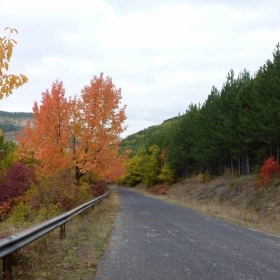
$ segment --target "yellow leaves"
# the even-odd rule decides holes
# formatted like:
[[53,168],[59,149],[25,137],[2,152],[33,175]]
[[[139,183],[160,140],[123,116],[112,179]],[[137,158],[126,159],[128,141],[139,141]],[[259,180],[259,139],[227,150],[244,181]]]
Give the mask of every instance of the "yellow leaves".
[[16,89],[26,83],[27,83],[28,79],[25,75],[21,74],[19,76],[11,74],[10,75],[4,74],[3,75],[3,71],[8,71],[9,67],[9,63],[13,52],[13,48],[17,43],[15,40],[10,38],[10,35],[14,33],[18,34],[18,33],[17,29],[7,27],[4,31],[8,30],[9,32],[9,36],[7,37],[0,37],[0,100],[4,98],[4,97],[8,97],[12,92],[13,89]]
[[1,62],[0,63],[0,67],[1,69],[5,68],[6,72],[8,70],[9,66],[7,62],[3,61]]
[[12,55],[13,49],[13,47],[14,47],[12,43],[11,43],[9,39],[7,46],[7,53],[6,51],[7,55],[7,59],[9,62]]
[[27,83],[28,79],[25,75],[21,74],[20,74],[22,81],[23,85],[25,83]]
[[4,97],[8,97],[11,94],[13,89],[17,89],[18,88],[24,84],[27,83],[28,79],[27,77],[21,74],[19,76],[13,75],[4,75],[0,76],[0,100],[4,98]]
[[18,33],[17,29],[8,27],[7,26],[4,30],[4,31],[9,30],[9,33],[13,34],[12,33],[14,32],[18,34]]

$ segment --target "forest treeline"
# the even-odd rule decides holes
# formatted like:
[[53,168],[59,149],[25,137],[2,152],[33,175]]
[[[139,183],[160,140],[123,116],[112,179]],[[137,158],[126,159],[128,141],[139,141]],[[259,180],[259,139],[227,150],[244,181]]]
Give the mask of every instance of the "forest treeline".
[[11,112],[1,111],[0,109],[0,117],[18,118],[33,118],[33,116],[31,112],[30,113],[26,112]]
[[14,125],[15,124],[9,123],[1,123],[1,128],[4,133],[6,132],[17,131],[21,130],[22,128],[22,127]]
[[[180,177],[188,177],[194,174],[222,175],[227,172],[245,175],[260,169],[266,159],[273,156],[279,163],[280,115],[280,48],[278,43],[273,53],[273,60],[268,60],[253,75],[245,69],[236,76],[233,70],[230,70],[220,91],[214,85],[204,104],[190,104],[183,115],[167,121],[161,125],[152,127],[132,135],[122,141],[121,149],[128,148],[132,149],[131,157],[127,165],[127,172],[122,182],[130,185],[134,185],[140,182],[146,182],[149,186],[161,181],[167,181],[171,182]],[[153,180],[145,178],[153,176]]]
[[33,117],[32,113],[18,112],[12,112],[0,111],[0,126],[2,130],[4,133],[14,131],[19,131],[23,129],[25,125],[27,119],[33,119]]

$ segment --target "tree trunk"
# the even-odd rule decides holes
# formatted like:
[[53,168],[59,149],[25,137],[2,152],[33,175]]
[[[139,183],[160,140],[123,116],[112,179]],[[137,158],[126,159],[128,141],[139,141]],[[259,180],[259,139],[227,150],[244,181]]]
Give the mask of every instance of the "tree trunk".
[[80,170],[80,169],[77,164],[75,167],[75,174],[76,186],[79,186],[79,182],[80,178],[84,175]]
[[279,143],[277,140],[277,144],[276,151],[277,155],[276,156],[278,164],[279,162]]
[[249,159],[248,155],[248,151],[246,148],[245,155],[245,160],[244,158],[245,162],[244,161],[245,168],[245,174],[248,175],[250,174]]
[[238,164],[239,176],[241,175],[241,166],[240,157],[238,160]]

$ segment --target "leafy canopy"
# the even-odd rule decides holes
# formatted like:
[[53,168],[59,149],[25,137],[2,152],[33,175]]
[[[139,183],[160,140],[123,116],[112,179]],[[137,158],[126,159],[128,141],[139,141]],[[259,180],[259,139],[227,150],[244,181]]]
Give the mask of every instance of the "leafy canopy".
[[8,30],[10,32],[9,33],[8,37],[0,37],[0,99],[7,97],[11,94],[13,89],[17,89],[18,88],[24,84],[27,83],[28,79],[25,75],[21,74],[19,76],[12,74],[8,74],[4,73],[9,70],[9,66],[13,51],[14,46],[17,44],[16,40],[15,40],[11,38],[11,34],[16,33],[18,34],[18,31],[16,29],[7,27],[4,31]]
[[97,179],[102,178],[109,181],[121,176],[124,171],[124,160],[118,153],[120,138],[120,134],[127,128],[122,125],[126,118],[125,111],[126,106],[121,107],[121,89],[117,89],[113,83],[110,77],[103,78],[103,72],[98,76],[94,76],[90,83],[82,89],[80,98],[74,97],[67,100],[65,96],[65,90],[61,81],[54,82],[51,89],[42,93],[42,100],[40,106],[36,101],[33,108],[34,121],[27,123],[23,136],[19,136],[19,153],[20,157],[33,159],[43,174],[50,176],[57,172],[60,172],[66,169],[70,169],[74,171],[77,183],[79,183],[80,178],[89,173]]

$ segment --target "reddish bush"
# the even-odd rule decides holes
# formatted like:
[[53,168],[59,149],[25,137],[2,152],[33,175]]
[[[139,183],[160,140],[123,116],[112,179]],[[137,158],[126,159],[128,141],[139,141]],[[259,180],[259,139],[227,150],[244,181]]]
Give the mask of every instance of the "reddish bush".
[[5,201],[6,202],[0,203],[0,220],[2,219],[6,219],[8,216],[11,209],[11,205],[10,203]]
[[108,190],[108,189],[107,185],[105,181],[98,181],[94,183],[91,186],[92,195],[93,197],[97,197],[102,195],[106,193]]
[[256,183],[257,186],[266,186],[270,180],[272,176],[277,174],[279,171],[279,167],[280,169],[278,162],[274,160],[276,159],[273,157],[271,157],[267,160],[266,160],[262,168],[261,167],[261,172],[259,180]]
[[166,195],[170,187],[171,186],[169,186],[165,184],[159,184],[161,185],[156,185],[153,187],[149,189],[149,193],[150,192],[155,195]]
[[10,200],[11,198],[15,198],[19,196],[25,192],[30,187],[32,183],[36,184],[38,183],[35,175],[34,168],[26,166],[20,163],[16,163],[11,167],[5,175],[0,185],[0,202],[2,202]]

